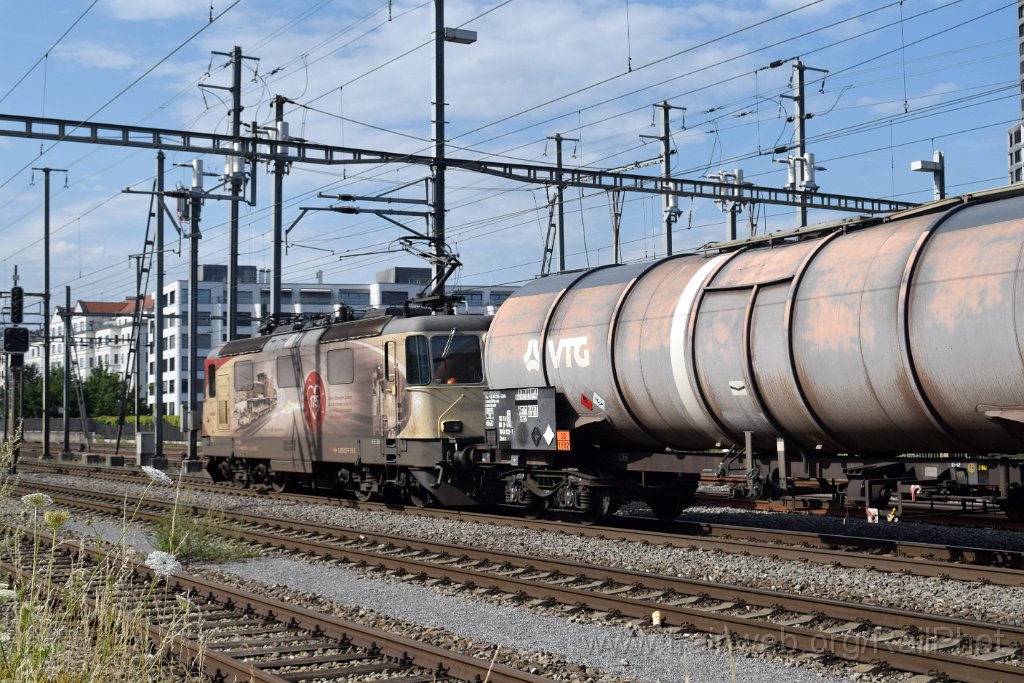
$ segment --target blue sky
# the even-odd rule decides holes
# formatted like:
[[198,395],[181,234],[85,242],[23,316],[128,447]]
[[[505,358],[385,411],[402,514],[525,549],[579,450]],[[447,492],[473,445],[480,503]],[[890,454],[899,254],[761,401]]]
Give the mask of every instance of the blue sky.
[[[659,144],[640,135],[658,135],[653,104],[665,100],[687,112],[672,112],[673,175],[690,179],[740,167],[751,183],[780,187],[786,182],[784,164],[774,163],[771,149],[791,141],[789,65],[766,69],[770,62],[797,57],[829,74],[808,73],[808,148],[824,168],[816,179],[823,192],[927,201],[931,195],[931,177],[909,171],[910,162],[945,152],[949,193],[960,194],[1006,184],[1006,128],[1020,117],[1016,3],[986,0],[919,0],[863,2],[831,0],[720,0],[713,2],[614,0],[448,0],[445,24],[478,31],[477,43],[446,48],[449,156],[554,164],[553,135],[580,139],[564,145],[565,164],[609,169],[659,156]],[[224,91],[200,90],[198,84],[228,85],[227,59],[210,53],[238,46],[260,61],[244,65],[243,121],[269,122],[273,95],[285,95],[291,134],[316,142],[399,152],[430,153],[433,5],[431,1],[265,0],[101,0],[0,1],[5,22],[0,112],[226,133],[229,125]],[[120,191],[150,188],[155,166],[153,151],[0,138],[0,289],[9,289],[14,264],[30,292],[42,288],[42,180],[30,167],[69,168],[66,189],[62,173],[53,176],[51,278],[55,301],[70,284],[73,298],[118,300],[133,294],[135,277],[128,255],[142,252],[149,198]],[[448,239],[465,264],[458,278],[461,284],[502,284],[526,281],[538,273],[547,221],[545,188],[456,171],[448,175]],[[361,282],[390,265],[421,265],[410,255],[340,256],[392,248],[400,230],[375,216],[318,212],[295,226],[284,262],[284,279],[290,281]],[[375,194],[424,178],[428,169],[414,166],[296,167],[285,177],[285,225],[295,219],[301,206],[327,206],[316,192]],[[612,261],[609,198],[604,192],[570,189],[566,193],[567,266],[575,269]],[[622,220],[623,257],[633,260],[659,256],[660,199],[647,195],[626,195]],[[241,209],[240,263],[270,267],[270,177],[263,167],[257,169],[258,205]],[[677,250],[691,249],[724,236],[724,215],[711,201],[682,199],[674,239]],[[204,206],[201,262],[226,263],[228,205],[210,201]],[[785,207],[756,207],[758,233],[795,227],[794,211]],[[186,256],[167,253],[168,279],[185,278]],[[167,185],[189,182],[185,169],[170,170]],[[220,172],[224,159],[209,157],[205,169]],[[421,184],[396,195],[422,199]],[[187,163],[191,156],[172,152],[169,163]],[[812,223],[837,216],[811,211]],[[179,242],[171,231],[167,245],[176,252]],[[424,229],[421,219],[409,218],[410,227]]]

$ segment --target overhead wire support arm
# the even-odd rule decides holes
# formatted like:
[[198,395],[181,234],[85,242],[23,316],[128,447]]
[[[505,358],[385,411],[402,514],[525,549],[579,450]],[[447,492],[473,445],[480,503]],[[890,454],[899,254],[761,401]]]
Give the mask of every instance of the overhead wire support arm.
[[[431,166],[434,157],[343,147],[289,140],[286,153],[276,154],[277,141],[250,137],[240,139],[240,149],[224,149],[234,138],[226,135],[0,114],[0,136],[180,151],[198,154],[241,156],[257,161],[279,161],[320,165],[400,163]],[[817,192],[811,193],[752,185],[743,187],[741,196],[736,196],[734,186],[703,180],[673,179],[667,183],[663,177],[576,168],[562,168],[560,185],[604,190],[620,190],[713,199],[726,198],[777,205],[796,206],[869,214],[890,213],[916,207],[916,203]],[[446,161],[449,170],[464,170],[532,184],[558,184],[555,167],[517,163],[456,159],[449,156]]]
[[744,186],[737,191],[735,186],[712,181],[674,178],[667,183],[663,177],[563,167],[560,179],[555,177],[556,168],[514,163],[469,161],[459,162],[449,159],[450,167],[532,184],[555,184],[604,190],[618,190],[640,192],[651,194],[669,194],[717,200],[730,199],[789,206],[805,204],[813,208],[873,214],[897,212],[918,206],[914,203],[883,199],[765,187],[754,185]]

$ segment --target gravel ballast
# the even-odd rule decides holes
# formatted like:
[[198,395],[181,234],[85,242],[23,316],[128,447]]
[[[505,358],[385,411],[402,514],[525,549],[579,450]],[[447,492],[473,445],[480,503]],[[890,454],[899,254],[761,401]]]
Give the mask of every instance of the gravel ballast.
[[[308,522],[445,541],[527,555],[580,559],[591,563],[705,580],[723,584],[735,583],[786,592],[827,597],[1021,626],[1024,589],[818,565],[810,563],[612,541],[518,528],[323,505],[192,492],[192,502],[235,511],[299,519]],[[221,566],[219,570],[268,585],[287,586],[345,604],[353,604],[412,621],[431,618],[449,620],[435,625],[454,631],[465,623],[475,639],[517,649],[556,650],[567,657],[580,653],[595,657],[591,665],[630,680],[683,680],[682,655],[692,670],[691,680],[719,680],[702,675],[731,677],[729,657],[703,648],[704,637],[682,640],[638,629],[610,628],[547,616],[484,601],[440,595],[432,589],[393,580],[370,578],[331,565],[311,564],[274,557]],[[686,518],[752,526],[767,525],[835,533],[870,535],[962,545],[980,545],[978,531],[928,525],[868,525],[857,520],[811,518],[790,514],[721,512],[716,508],[687,510]],[[818,672],[738,655],[734,661],[756,667],[738,675],[737,680],[794,680],[794,674],[821,681]],[[989,547],[1011,547],[1020,534],[985,530],[984,539]],[[21,479],[82,487],[82,479],[58,475],[25,474]],[[89,479],[88,488],[122,493],[128,485],[138,492],[142,486]],[[153,486],[146,495],[152,498],[172,498],[174,489]],[[444,598],[453,601],[441,607],[431,601]]]
[[688,676],[691,681],[730,681],[735,664],[736,680],[749,681],[804,681],[839,680],[781,664],[714,652],[699,644],[668,636],[646,634],[643,630],[604,627],[535,614],[521,609],[438,594],[429,589],[401,582],[368,578],[351,571],[326,564],[313,564],[282,558],[263,558],[208,567],[267,585],[278,585],[320,595],[329,600],[370,610],[429,627],[440,627],[458,636],[491,642],[504,649],[549,652],[600,670],[613,677],[634,681],[682,681]]

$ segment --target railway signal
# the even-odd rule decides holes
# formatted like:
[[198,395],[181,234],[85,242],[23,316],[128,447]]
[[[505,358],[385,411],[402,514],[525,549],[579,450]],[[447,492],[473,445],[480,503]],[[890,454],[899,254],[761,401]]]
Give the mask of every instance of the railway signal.
[[18,286],[13,286],[10,292],[11,301],[10,304],[10,318],[12,324],[19,325],[23,322],[24,308],[24,292],[22,287]]
[[20,327],[9,327],[4,329],[3,342],[3,351],[10,354],[23,354],[27,352],[29,347],[29,332],[28,328]]

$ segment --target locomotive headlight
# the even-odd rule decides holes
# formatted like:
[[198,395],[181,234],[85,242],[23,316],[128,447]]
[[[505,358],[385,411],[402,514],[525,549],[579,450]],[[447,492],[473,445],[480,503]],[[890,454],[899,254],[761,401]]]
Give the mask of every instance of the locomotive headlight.
[[455,420],[442,421],[442,431],[446,433],[461,433],[463,430],[463,425],[462,421]]

